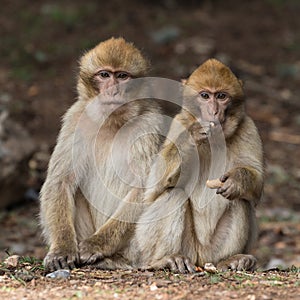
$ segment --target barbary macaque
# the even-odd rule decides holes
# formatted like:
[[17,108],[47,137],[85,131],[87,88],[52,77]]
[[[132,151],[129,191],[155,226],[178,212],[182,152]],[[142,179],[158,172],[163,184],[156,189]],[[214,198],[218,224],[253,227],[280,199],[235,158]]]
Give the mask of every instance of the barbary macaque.
[[[50,160],[47,177],[40,194],[40,217],[44,235],[49,246],[49,250],[44,260],[45,269],[52,271],[63,268],[73,268],[78,265],[95,263],[105,257],[110,257],[106,262],[112,265],[111,269],[119,266],[112,255],[117,256],[116,261],[127,261],[122,266],[131,267],[130,255],[132,251],[127,250],[128,256],[121,254],[129,242],[134,226],[127,225],[127,221],[134,219],[134,213],[139,211],[139,207],[126,204],[141,200],[140,195],[153,158],[157,153],[162,143],[161,126],[165,126],[162,116],[162,109],[159,102],[149,99],[134,99],[134,101],[127,101],[130,96],[139,95],[138,86],[128,86],[132,79],[143,77],[147,74],[149,64],[139,50],[122,38],[112,38],[101,43],[83,55],[80,61],[80,69],[77,87],[78,99],[64,116],[63,123],[55,148]],[[121,221],[112,216],[119,213],[124,217]]]
[[[248,254],[257,237],[255,209],[261,198],[263,186],[263,154],[261,141],[253,121],[245,112],[244,95],[242,84],[226,65],[214,59],[209,59],[193,72],[186,82],[186,86],[194,90],[194,97],[184,97],[182,111],[174,118],[168,135],[160,153],[160,161],[151,169],[149,181],[157,184],[146,191],[144,201],[152,204],[141,216],[141,221],[137,227],[135,237],[138,249],[143,254],[141,263],[150,268],[168,267],[177,272],[193,272],[196,266],[202,266],[207,262],[213,262],[220,270],[254,270],[256,263],[255,257]],[[198,153],[199,163],[189,158],[195,149]],[[161,160],[165,162],[166,167],[163,176],[160,165]],[[185,131],[178,130],[178,124],[184,127]],[[213,172],[210,167],[216,162]],[[187,167],[182,167],[184,160]],[[175,211],[169,215],[170,210]],[[222,137],[224,144],[222,149]],[[162,211],[166,212],[164,217]]]

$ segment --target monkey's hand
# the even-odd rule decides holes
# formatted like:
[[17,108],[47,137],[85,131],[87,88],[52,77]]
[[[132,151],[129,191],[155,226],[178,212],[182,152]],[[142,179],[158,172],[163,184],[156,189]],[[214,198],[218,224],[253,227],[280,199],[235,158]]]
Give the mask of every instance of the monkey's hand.
[[44,265],[46,270],[52,272],[59,269],[72,269],[76,268],[76,263],[79,261],[77,248],[74,245],[74,247],[67,249],[60,249],[50,250],[44,259]]
[[246,175],[246,169],[242,168],[235,168],[221,176],[220,179],[222,186],[218,188],[216,193],[221,195],[229,200],[233,200],[242,198],[245,193],[245,189],[243,185],[244,180]]
[[259,173],[254,168],[246,166],[242,166],[240,167],[236,167],[231,170],[223,175],[220,179],[222,186],[217,189],[217,194],[221,194],[224,197],[230,200],[241,199],[251,200],[255,200],[259,199],[262,187],[262,181],[260,181]]
[[254,271],[256,266],[257,260],[254,256],[250,255],[242,254],[236,254],[218,263],[217,268],[218,269],[222,271],[230,270],[237,271]]
[[196,122],[195,122],[188,129],[195,143],[199,145],[206,141],[208,138],[210,130],[209,127],[203,127],[200,123]]
[[87,239],[80,242],[79,246],[79,250],[80,262],[83,264],[93,264],[99,261],[105,257],[109,255],[107,253],[105,256],[105,252],[103,247],[100,247],[104,244],[103,243],[100,236],[96,235],[93,235]]

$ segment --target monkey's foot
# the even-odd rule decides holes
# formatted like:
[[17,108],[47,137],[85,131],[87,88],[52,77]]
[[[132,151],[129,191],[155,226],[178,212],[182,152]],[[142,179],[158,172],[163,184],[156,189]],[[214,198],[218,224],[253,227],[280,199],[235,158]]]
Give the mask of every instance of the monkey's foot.
[[72,269],[76,268],[76,262],[78,262],[78,255],[75,251],[69,250],[71,251],[61,251],[57,250],[55,251],[49,251],[45,258],[44,259],[44,263],[45,269],[51,272],[61,269]]
[[80,262],[83,264],[93,264],[103,259],[104,255],[101,249],[98,245],[97,240],[92,237],[83,241],[79,244],[79,250]]
[[248,271],[254,271],[256,267],[257,260],[254,256],[250,255],[242,254],[238,254],[233,256],[232,256],[227,259],[222,261],[218,263],[217,268],[218,269],[222,271],[230,270],[237,271],[243,271],[241,270]]
[[190,262],[189,258],[179,255],[171,255],[173,256],[168,256],[162,259],[148,267],[144,268],[149,270],[154,269],[154,270],[167,268],[168,269],[175,273],[194,273],[196,270],[196,266]]

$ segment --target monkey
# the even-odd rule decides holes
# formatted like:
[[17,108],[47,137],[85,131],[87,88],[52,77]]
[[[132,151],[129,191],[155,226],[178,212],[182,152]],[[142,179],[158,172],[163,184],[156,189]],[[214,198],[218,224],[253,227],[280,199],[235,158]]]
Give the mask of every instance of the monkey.
[[[254,122],[245,112],[245,98],[242,83],[227,66],[215,59],[209,59],[194,71],[185,83],[188,88],[187,95],[183,100],[183,107],[181,112],[175,116],[166,139],[159,154],[161,160],[153,165],[149,175],[149,181],[156,184],[145,192],[144,201],[150,204],[149,208],[141,214],[136,230],[134,240],[142,256],[140,264],[146,268],[154,269],[167,267],[176,272],[194,272],[196,266],[202,266],[207,262],[213,262],[219,270],[255,270],[256,258],[249,253],[257,237],[255,209],[262,196],[264,176],[262,143]],[[211,177],[210,167],[218,160],[212,175],[218,178]],[[161,161],[165,161],[166,168],[162,176]],[[199,165],[192,154],[196,150],[199,160]],[[178,130],[180,124],[186,130]],[[223,138],[225,147],[221,148]],[[206,183],[207,179],[215,179]],[[183,162],[187,167],[182,168]],[[167,213],[173,211],[172,215]],[[185,174],[180,174],[185,170]]]
[[[100,43],[81,57],[79,64],[79,73],[77,85],[78,99],[64,115],[61,129],[53,152],[50,159],[46,179],[40,191],[40,223],[49,249],[44,261],[45,268],[50,271],[63,268],[70,269],[87,264],[93,264],[107,258],[101,263],[115,267],[131,268],[135,265],[134,260],[135,253],[128,246],[135,227],[129,223],[141,214],[140,206],[134,204],[142,199],[144,181],[152,163],[153,157],[157,154],[162,143],[161,131],[165,124],[160,102],[152,99],[138,99],[139,90],[144,88],[145,84],[129,84],[146,76],[150,66],[149,62],[135,46],[121,38],[112,38]],[[114,217],[118,214],[125,217],[121,221]],[[128,101],[132,95],[135,101]]]

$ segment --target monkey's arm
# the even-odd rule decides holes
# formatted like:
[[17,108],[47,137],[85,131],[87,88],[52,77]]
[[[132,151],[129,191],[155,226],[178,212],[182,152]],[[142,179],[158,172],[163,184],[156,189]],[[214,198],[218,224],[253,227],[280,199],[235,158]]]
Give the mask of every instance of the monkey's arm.
[[[166,156],[173,161],[168,165],[165,173],[161,173],[161,169],[165,166],[161,166],[161,160],[156,161],[151,169],[146,187],[150,186],[149,191],[139,188],[133,188],[124,199],[113,216],[90,237],[79,243],[80,261],[85,264],[92,264],[102,259],[102,258],[111,256],[123,247],[130,239],[135,229],[135,224],[149,203],[154,202],[157,197],[167,189],[167,188],[176,184],[176,176],[179,177],[180,168],[180,164],[176,157],[173,157],[174,144],[170,143],[162,151],[162,156]],[[163,177],[159,179],[157,174],[164,174]]]
[[134,231],[136,222],[149,203],[154,202],[158,196],[164,192],[168,188],[175,185],[180,172],[180,159],[176,147],[172,142],[166,141],[163,146],[157,158],[154,162],[147,180],[145,189],[133,188],[125,198],[112,217],[94,234],[80,243],[79,248],[81,263],[92,264],[105,257],[108,257],[117,252],[127,242]]
[[[195,143],[191,141],[193,133],[186,130],[195,123],[188,122],[185,116],[178,114],[172,123],[167,137],[157,158],[152,165],[148,178],[145,189],[132,189],[112,217],[93,235],[80,243],[79,248],[81,263],[92,264],[105,257],[109,257],[123,247],[126,242],[130,240],[130,237],[135,229],[135,224],[138,220],[142,212],[144,212],[147,205],[153,202],[168,189],[175,187],[180,176],[181,167],[183,154],[188,151]],[[198,129],[198,127],[193,126],[192,130]]]
[[137,188],[133,188],[127,195],[111,218],[103,225],[90,237],[82,241],[79,245],[80,261],[84,264],[92,264],[100,260],[105,257],[109,257],[114,254],[124,246],[130,239],[134,231],[136,222],[143,211],[144,206],[141,203],[144,193],[143,189]]
[[228,146],[229,153],[233,153],[233,157],[232,159],[234,162],[231,168],[225,174],[220,177],[220,181],[224,184],[217,189],[217,193],[230,200],[237,199],[244,199],[252,202],[256,205],[259,201],[261,197],[263,186],[263,154],[261,141],[256,128],[252,120],[248,116],[242,123],[235,139]]
[[[70,112],[66,114],[64,123],[59,136],[58,141],[49,163],[47,178],[41,190],[40,197],[40,218],[43,231],[49,245],[49,251],[44,260],[45,269],[52,270],[63,268],[74,268],[77,254],[77,245],[74,226],[74,215],[75,211],[74,198],[74,194],[76,190],[76,185],[74,175],[72,172],[72,147],[74,127],[73,121],[69,120]],[[69,110],[72,111],[76,105]]]
[[197,152],[196,147],[206,141],[208,136],[207,129],[203,128],[199,122],[187,111],[183,109],[181,113],[177,114],[172,123],[166,140],[159,154],[159,158],[155,161],[150,173],[147,185],[148,188],[145,193],[144,202],[154,202],[154,200],[169,188],[173,188],[177,185],[182,185],[186,180],[183,170],[191,155],[190,153],[192,150],[194,154]]
[[179,178],[180,174],[181,161],[176,145],[172,142],[166,141],[159,153],[159,158],[155,161],[153,166],[151,169],[147,182],[147,187],[143,201],[145,203],[152,203],[167,189],[175,186]]

